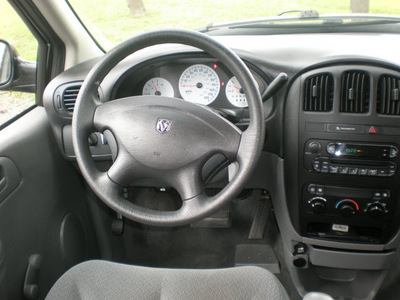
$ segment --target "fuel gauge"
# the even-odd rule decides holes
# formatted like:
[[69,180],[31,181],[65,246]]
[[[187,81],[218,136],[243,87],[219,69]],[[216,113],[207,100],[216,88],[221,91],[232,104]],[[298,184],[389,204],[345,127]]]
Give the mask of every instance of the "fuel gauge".
[[144,95],[153,95],[170,97],[174,97],[174,90],[170,82],[167,80],[161,77],[156,77],[147,81],[144,85],[142,93]]

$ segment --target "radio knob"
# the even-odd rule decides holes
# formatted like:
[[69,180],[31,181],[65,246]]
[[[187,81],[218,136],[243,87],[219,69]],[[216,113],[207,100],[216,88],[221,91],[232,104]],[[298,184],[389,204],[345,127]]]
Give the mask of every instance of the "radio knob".
[[310,152],[315,153],[319,153],[321,150],[321,144],[318,142],[312,142],[309,144],[309,148]]
[[367,210],[368,215],[373,218],[378,219],[382,217],[386,214],[387,211],[386,210],[382,205],[378,203],[373,203],[375,204],[370,205]]
[[316,214],[322,214],[326,209],[326,199],[322,197],[314,197],[308,201],[311,207],[312,211]]
[[336,204],[336,207],[339,211],[342,216],[347,218],[351,217],[359,210],[359,206],[358,205],[354,200],[348,199],[343,199]]

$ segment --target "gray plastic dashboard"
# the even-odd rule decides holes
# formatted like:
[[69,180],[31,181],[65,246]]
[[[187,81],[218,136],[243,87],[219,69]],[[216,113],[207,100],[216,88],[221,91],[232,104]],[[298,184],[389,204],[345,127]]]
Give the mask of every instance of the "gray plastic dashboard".
[[[400,58],[395,48],[382,46],[392,44],[393,35],[378,34],[374,35],[364,34],[299,34],[293,35],[258,36],[228,36],[215,38],[233,49],[256,70],[265,81],[271,80],[281,72],[287,73],[290,81],[272,98],[264,102],[267,130],[264,152],[258,168],[246,188],[258,188],[270,190],[279,226],[282,233],[285,246],[286,260],[293,260],[293,246],[301,241],[312,249],[306,257],[310,263],[322,266],[332,267],[330,260],[339,261],[344,257],[351,257],[350,252],[357,251],[370,253],[360,261],[348,259],[343,267],[358,269],[365,268],[365,260],[375,260],[371,269],[385,269],[392,258],[393,250],[397,248],[400,240],[399,232],[395,229],[390,239],[384,244],[370,244],[319,239],[300,235],[298,193],[291,194],[291,190],[298,191],[297,185],[299,173],[299,148],[303,147],[299,142],[298,122],[302,100],[302,75],[308,72],[318,72],[322,68],[327,71],[332,68],[337,70],[356,67],[376,68],[393,73],[399,72]],[[94,59],[67,70],[54,79],[45,90],[44,104],[60,149],[66,159],[74,160],[70,139],[71,113],[59,112],[57,105],[58,87],[65,85],[79,85],[98,60]],[[203,54],[195,49],[176,45],[153,47],[147,51],[138,53],[121,62],[106,78],[100,86],[99,97],[105,101],[113,97],[114,87],[126,72],[145,62],[175,55],[190,55],[193,59],[197,56],[203,58]],[[95,159],[110,159],[106,145],[101,144],[101,149],[94,149]],[[399,124],[397,117],[386,118],[386,123]],[[345,183],[352,185],[348,178]],[[352,123],[349,116],[346,121]],[[335,183],[341,183],[338,178]],[[364,118],[369,119],[368,113]],[[340,256],[336,250],[340,250]]]

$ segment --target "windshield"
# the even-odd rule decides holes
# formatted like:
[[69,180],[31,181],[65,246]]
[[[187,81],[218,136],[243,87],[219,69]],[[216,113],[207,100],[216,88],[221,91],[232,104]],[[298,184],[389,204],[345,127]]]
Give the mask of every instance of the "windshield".
[[[394,15],[400,17],[400,1],[396,0],[329,0],[325,1],[305,0],[255,0],[251,1],[235,0],[162,0],[100,0],[96,1],[88,0],[69,0],[70,4],[87,28],[104,49],[108,50],[114,45],[136,34],[154,29],[169,28],[184,28],[191,29],[204,28],[209,29],[211,24],[217,24],[246,19],[261,18],[280,15],[284,17],[293,16],[301,16],[304,10],[314,10],[321,18],[323,14],[334,14],[343,15],[351,12],[377,14]],[[315,24],[326,24],[324,21]],[[335,23],[341,23],[340,19]]]

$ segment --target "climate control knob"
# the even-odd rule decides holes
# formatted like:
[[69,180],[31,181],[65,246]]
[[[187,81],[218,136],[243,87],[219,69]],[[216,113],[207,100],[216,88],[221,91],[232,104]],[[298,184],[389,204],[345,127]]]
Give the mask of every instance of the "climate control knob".
[[313,212],[317,214],[322,214],[326,209],[326,204],[327,200],[325,198],[321,197],[313,197],[315,198],[311,198],[308,202],[310,205]]
[[378,219],[384,216],[387,212],[387,211],[383,205],[379,203],[373,203],[367,208],[367,212],[369,216],[373,218]]
[[359,209],[359,207],[357,203],[354,200],[350,199],[343,199],[338,202],[335,207],[339,210],[340,214],[344,217],[348,218],[351,217],[356,214],[356,213]]

